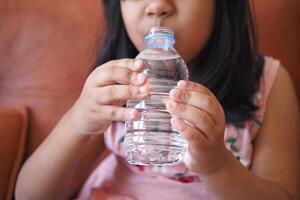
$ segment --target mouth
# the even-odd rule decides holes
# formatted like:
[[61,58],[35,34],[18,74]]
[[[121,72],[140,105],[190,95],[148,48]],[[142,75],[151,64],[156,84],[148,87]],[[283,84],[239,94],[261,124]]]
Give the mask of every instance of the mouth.
[[150,27],[149,25],[147,31],[146,29],[147,33],[152,27],[169,27],[164,24],[162,19],[158,18],[157,18],[153,20],[151,24],[150,22]]
[[152,32],[154,31],[151,31],[153,28],[157,30],[165,31],[167,29],[171,30],[173,33],[174,34],[175,34],[172,28],[171,28],[167,26],[150,26],[150,27],[144,34],[144,38]]

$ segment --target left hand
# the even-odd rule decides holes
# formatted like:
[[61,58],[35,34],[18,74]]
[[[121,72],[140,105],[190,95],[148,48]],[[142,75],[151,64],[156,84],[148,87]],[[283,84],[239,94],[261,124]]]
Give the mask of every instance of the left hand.
[[186,153],[184,162],[189,169],[201,176],[212,174],[224,166],[225,162],[227,159],[228,152],[225,147],[224,142],[225,118],[223,108],[210,90],[200,84],[188,81],[178,81],[177,88],[170,91],[170,100],[166,106],[168,111],[173,116],[171,120],[172,126],[188,141],[188,148]]

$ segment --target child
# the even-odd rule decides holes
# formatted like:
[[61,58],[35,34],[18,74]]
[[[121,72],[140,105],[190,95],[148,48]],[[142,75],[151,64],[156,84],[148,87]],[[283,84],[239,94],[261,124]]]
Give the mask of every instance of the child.
[[[118,199],[139,200],[183,200],[219,199],[226,200],[246,200],[261,199],[284,200],[299,198],[299,117],[295,94],[289,75],[279,62],[269,57],[261,57],[257,52],[248,0],[242,0],[104,0],[107,23],[107,36],[100,59],[100,65],[89,76],[78,99],[73,106],[63,117],[48,137],[27,161],[21,171],[17,181],[16,196],[17,200],[55,200],[72,198],[78,194],[80,199],[114,200]],[[149,93],[146,77],[140,73],[144,66],[142,62],[132,60],[144,47],[143,38],[151,26],[168,26],[176,33],[176,48],[188,65],[190,73],[190,81],[179,81],[176,89],[170,92],[170,101],[167,105],[167,109],[173,116],[170,123],[187,139],[189,145],[184,163],[170,167],[138,166],[129,165],[124,158],[123,140],[124,134],[124,121],[138,119],[139,114],[136,110],[123,107],[127,100],[145,98]],[[93,162],[104,150],[102,136],[107,147],[112,152],[97,166],[83,186],[85,180],[93,167]],[[82,186],[80,193],[75,193]]]

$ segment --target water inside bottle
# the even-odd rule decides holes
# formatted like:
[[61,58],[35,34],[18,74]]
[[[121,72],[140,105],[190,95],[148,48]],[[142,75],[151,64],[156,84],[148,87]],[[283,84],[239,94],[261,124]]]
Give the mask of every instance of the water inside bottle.
[[125,144],[126,158],[130,164],[148,165],[177,164],[183,160],[187,145],[186,141],[172,126],[170,122],[171,116],[166,110],[165,104],[168,100],[170,90],[176,87],[178,81],[187,79],[188,74],[186,66],[183,60],[178,55],[162,59],[142,59],[146,66],[144,72],[148,77],[150,85],[150,96],[146,99],[141,101],[133,100],[129,100],[127,103],[127,107],[137,109],[141,114],[141,118],[136,121],[130,121],[126,122],[126,131]]

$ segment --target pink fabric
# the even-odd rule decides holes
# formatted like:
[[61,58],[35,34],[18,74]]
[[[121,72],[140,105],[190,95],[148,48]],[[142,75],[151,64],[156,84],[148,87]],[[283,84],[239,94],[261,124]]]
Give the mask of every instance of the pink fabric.
[[[120,122],[114,122],[107,130],[105,134],[105,141],[107,146],[112,152],[96,169],[91,175],[85,184],[79,196],[79,200],[151,200],[155,199],[172,200],[182,200],[186,199],[190,200],[209,199],[213,198],[206,192],[199,179],[193,172],[191,172],[182,164],[175,166],[157,167],[159,166],[139,166],[129,165],[124,158],[124,151],[122,143],[124,136],[124,123]],[[239,127],[229,124],[226,126],[224,139],[225,145],[240,161],[245,167],[250,167],[252,159],[252,142],[256,135],[260,125],[263,121],[267,99],[270,92],[280,64],[278,61],[270,57],[265,57],[265,65],[259,91],[256,95],[255,102],[260,108],[256,113],[256,119],[247,121],[243,126]]]

